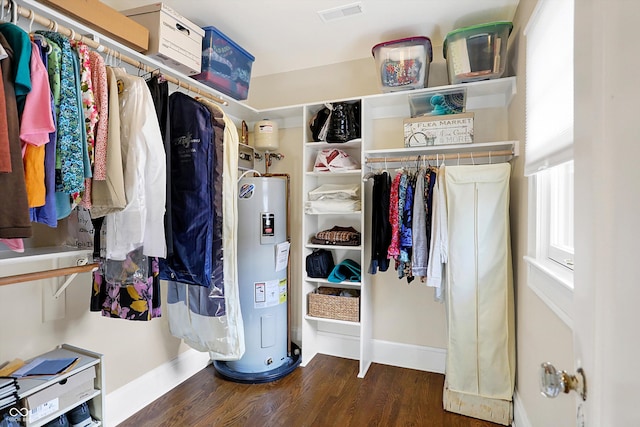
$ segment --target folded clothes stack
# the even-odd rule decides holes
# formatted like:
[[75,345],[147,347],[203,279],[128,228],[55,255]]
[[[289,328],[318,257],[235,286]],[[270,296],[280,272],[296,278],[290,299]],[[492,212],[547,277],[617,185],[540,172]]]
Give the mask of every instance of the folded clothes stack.
[[315,244],[328,245],[351,246],[360,246],[360,233],[352,227],[347,227],[335,226],[330,229],[321,231],[311,238],[311,243]]

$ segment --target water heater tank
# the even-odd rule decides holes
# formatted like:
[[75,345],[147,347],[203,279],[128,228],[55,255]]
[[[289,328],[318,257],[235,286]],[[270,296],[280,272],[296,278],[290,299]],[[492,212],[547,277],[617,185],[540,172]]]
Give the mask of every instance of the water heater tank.
[[273,177],[245,177],[239,181],[238,204],[238,281],[245,339],[245,353],[240,360],[227,362],[227,366],[234,371],[244,373],[258,373],[275,369],[287,363],[287,269],[283,268],[276,272],[276,245],[287,241],[286,210],[286,180]]
[[256,150],[267,151],[273,151],[278,150],[279,146],[278,133],[278,126],[276,122],[268,120],[260,120],[254,126],[254,147]]

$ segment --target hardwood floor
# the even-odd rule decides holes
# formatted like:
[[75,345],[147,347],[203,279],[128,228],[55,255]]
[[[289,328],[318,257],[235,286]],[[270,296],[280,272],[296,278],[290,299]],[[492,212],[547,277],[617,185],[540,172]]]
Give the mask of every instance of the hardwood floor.
[[500,425],[446,412],[442,408],[443,375],[377,364],[371,366],[364,379],[357,378],[358,361],[322,355],[317,355],[305,368],[300,367],[285,377],[273,382],[264,384],[241,384],[222,379],[211,364],[207,367],[162,397],[158,399],[119,425],[121,427],[161,426],[182,427],[240,426],[327,427],[401,426],[432,427],[496,427]]

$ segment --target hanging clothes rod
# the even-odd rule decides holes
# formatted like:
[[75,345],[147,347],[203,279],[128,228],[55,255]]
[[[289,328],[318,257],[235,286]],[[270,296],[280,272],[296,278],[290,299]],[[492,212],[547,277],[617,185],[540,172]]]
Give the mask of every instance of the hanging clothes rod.
[[513,150],[497,150],[499,151],[474,152],[447,154],[439,154],[417,155],[398,157],[367,157],[364,162],[368,164],[373,163],[382,163],[386,162],[390,163],[399,162],[405,162],[421,160],[440,160],[463,159],[468,159],[487,158],[509,156],[513,156]]
[[90,264],[61,268],[43,271],[20,274],[0,278],[0,286],[45,279],[62,276],[78,274],[79,273],[93,271],[97,270],[99,267],[99,263],[92,263]]
[[[124,62],[146,72],[152,73],[158,70],[157,68],[146,65],[143,61],[139,61],[129,57],[114,49],[109,48],[89,38],[77,33],[73,30],[63,26],[51,19],[36,14],[33,10],[17,5],[15,1],[8,1],[2,0],[2,8],[6,9],[14,15],[19,15],[29,20],[30,24],[34,22],[52,31],[57,32],[71,39],[79,41],[101,53],[112,56],[120,61]],[[180,80],[170,75],[162,74],[167,81],[187,90],[207,98],[225,106],[230,104],[223,99]],[[15,10],[10,9],[15,8]]]

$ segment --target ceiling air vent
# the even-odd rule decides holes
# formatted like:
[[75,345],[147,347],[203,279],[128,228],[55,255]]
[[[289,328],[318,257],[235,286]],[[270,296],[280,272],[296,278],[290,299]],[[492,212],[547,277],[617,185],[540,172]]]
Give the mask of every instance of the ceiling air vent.
[[363,7],[361,2],[356,2],[358,3],[354,3],[320,11],[316,12],[319,14],[323,21],[327,22],[345,18],[361,14],[363,13]]

